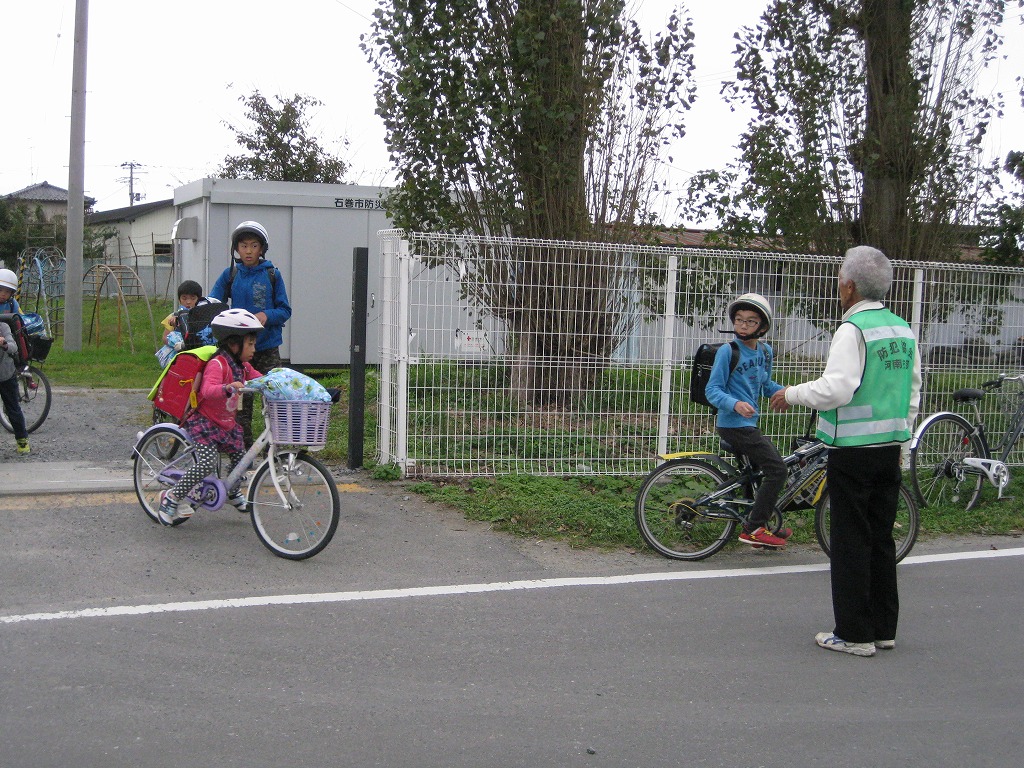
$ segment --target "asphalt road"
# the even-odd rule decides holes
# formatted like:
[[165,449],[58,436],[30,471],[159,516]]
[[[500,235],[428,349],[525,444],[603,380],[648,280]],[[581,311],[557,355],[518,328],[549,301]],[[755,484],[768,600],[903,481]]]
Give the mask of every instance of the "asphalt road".
[[0,765],[9,768],[148,766],[722,766],[1016,766],[1023,748],[1019,633],[1024,607],[1020,539],[926,542],[901,566],[902,618],[897,650],[862,659],[817,649],[812,634],[831,627],[827,566],[820,552],[811,548],[775,553],[729,550],[701,564],[672,563],[646,554],[575,552],[551,543],[515,540],[407,495],[400,486],[363,481],[343,494],[345,516],[335,541],[317,557],[297,564],[274,557],[262,547],[245,517],[231,511],[201,514],[172,530],[149,523],[130,494],[0,498]]

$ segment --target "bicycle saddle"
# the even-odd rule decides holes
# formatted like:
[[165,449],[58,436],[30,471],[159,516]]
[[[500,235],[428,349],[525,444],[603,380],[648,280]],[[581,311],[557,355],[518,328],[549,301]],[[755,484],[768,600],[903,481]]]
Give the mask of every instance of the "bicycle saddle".
[[985,392],[980,389],[970,388],[966,388],[955,391],[952,396],[954,401],[959,402],[967,402],[979,400],[984,396]]

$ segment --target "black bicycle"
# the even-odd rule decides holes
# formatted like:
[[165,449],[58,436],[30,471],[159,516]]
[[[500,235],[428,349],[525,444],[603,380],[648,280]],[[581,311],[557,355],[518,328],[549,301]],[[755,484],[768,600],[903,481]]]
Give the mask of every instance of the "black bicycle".
[[[653,549],[668,558],[693,561],[702,560],[721,550],[735,535],[737,526],[746,523],[763,473],[755,469],[746,458],[723,443],[722,450],[731,453],[733,461],[712,453],[675,453],[662,456],[665,462],[653,470],[642,483],[636,498],[635,517],[642,538]],[[830,556],[830,507],[826,479],[827,445],[806,436],[795,440],[793,451],[783,459],[790,473],[767,526],[774,533],[782,527],[783,511],[813,508],[816,537],[825,554]],[[918,508],[913,494],[907,486],[901,484],[894,533],[897,562],[907,556],[916,541],[919,529]]]

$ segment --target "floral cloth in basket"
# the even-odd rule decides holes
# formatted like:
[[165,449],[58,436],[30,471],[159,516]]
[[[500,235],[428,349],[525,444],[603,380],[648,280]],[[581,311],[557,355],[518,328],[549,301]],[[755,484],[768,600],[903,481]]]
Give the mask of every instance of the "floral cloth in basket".
[[247,386],[262,392],[263,396],[269,400],[331,402],[331,396],[324,387],[315,380],[297,371],[287,368],[280,367],[273,369],[262,377],[248,382]]

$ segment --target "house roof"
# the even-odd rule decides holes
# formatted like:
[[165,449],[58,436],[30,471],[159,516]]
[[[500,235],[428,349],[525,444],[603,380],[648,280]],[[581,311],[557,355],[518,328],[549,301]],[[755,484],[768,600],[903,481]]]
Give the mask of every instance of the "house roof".
[[[5,198],[22,200],[28,202],[40,202],[67,203],[69,194],[67,190],[50,184],[45,181],[5,195]],[[85,196],[86,207],[90,207],[96,203],[95,198]]]
[[92,225],[133,219],[153,211],[168,207],[172,207],[174,203],[173,198],[159,201],[149,202],[102,212],[92,213],[86,216],[86,225]]

